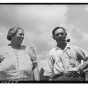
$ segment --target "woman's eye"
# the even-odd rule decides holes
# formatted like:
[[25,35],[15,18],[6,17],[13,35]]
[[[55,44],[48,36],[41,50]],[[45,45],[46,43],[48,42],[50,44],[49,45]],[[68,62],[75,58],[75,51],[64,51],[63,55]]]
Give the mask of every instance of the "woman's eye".
[[20,36],[24,36],[24,34],[19,34]]

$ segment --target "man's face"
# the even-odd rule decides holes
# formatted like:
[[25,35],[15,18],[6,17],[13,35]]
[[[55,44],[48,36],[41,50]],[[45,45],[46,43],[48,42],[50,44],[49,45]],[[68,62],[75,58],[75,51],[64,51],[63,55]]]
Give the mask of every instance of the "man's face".
[[65,43],[66,35],[65,31],[61,28],[59,30],[58,28],[55,32],[55,40],[59,43],[63,43],[64,41]]

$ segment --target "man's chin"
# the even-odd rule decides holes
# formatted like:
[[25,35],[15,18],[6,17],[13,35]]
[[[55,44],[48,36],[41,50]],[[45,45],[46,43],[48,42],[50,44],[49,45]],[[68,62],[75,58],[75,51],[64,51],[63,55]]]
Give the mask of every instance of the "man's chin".
[[59,41],[58,44],[64,44],[66,42],[64,41]]

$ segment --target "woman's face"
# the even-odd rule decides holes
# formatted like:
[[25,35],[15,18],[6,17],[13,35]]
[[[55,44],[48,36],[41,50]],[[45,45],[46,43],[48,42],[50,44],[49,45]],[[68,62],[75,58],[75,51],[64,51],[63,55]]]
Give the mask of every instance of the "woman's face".
[[24,38],[24,31],[21,29],[19,29],[14,37],[10,38],[13,40],[10,41],[13,41],[17,44],[21,44]]

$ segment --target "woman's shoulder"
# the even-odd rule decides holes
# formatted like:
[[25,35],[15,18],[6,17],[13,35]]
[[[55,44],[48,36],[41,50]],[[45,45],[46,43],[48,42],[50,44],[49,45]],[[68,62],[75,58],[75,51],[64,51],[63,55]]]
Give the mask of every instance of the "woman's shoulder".
[[22,45],[22,48],[28,52],[30,53],[31,52],[35,53],[34,47],[32,46],[30,46]]
[[28,53],[31,57],[31,61],[32,59],[34,63],[35,62],[37,58],[36,59],[36,54],[33,46],[27,46],[23,45],[24,48],[25,46],[25,50],[27,54]]
[[22,45],[21,44],[21,48],[25,49],[29,49],[34,48],[32,46]]
[[0,54],[3,54],[9,51],[9,46],[2,46],[4,47],[0,47]]
[[23,50],[27,48],[26,47],[25,45],[21,45],[21,49]]
[[2,46],[4,47],[0,47],[0,50],[8,50],[9,48],[9,46]]

